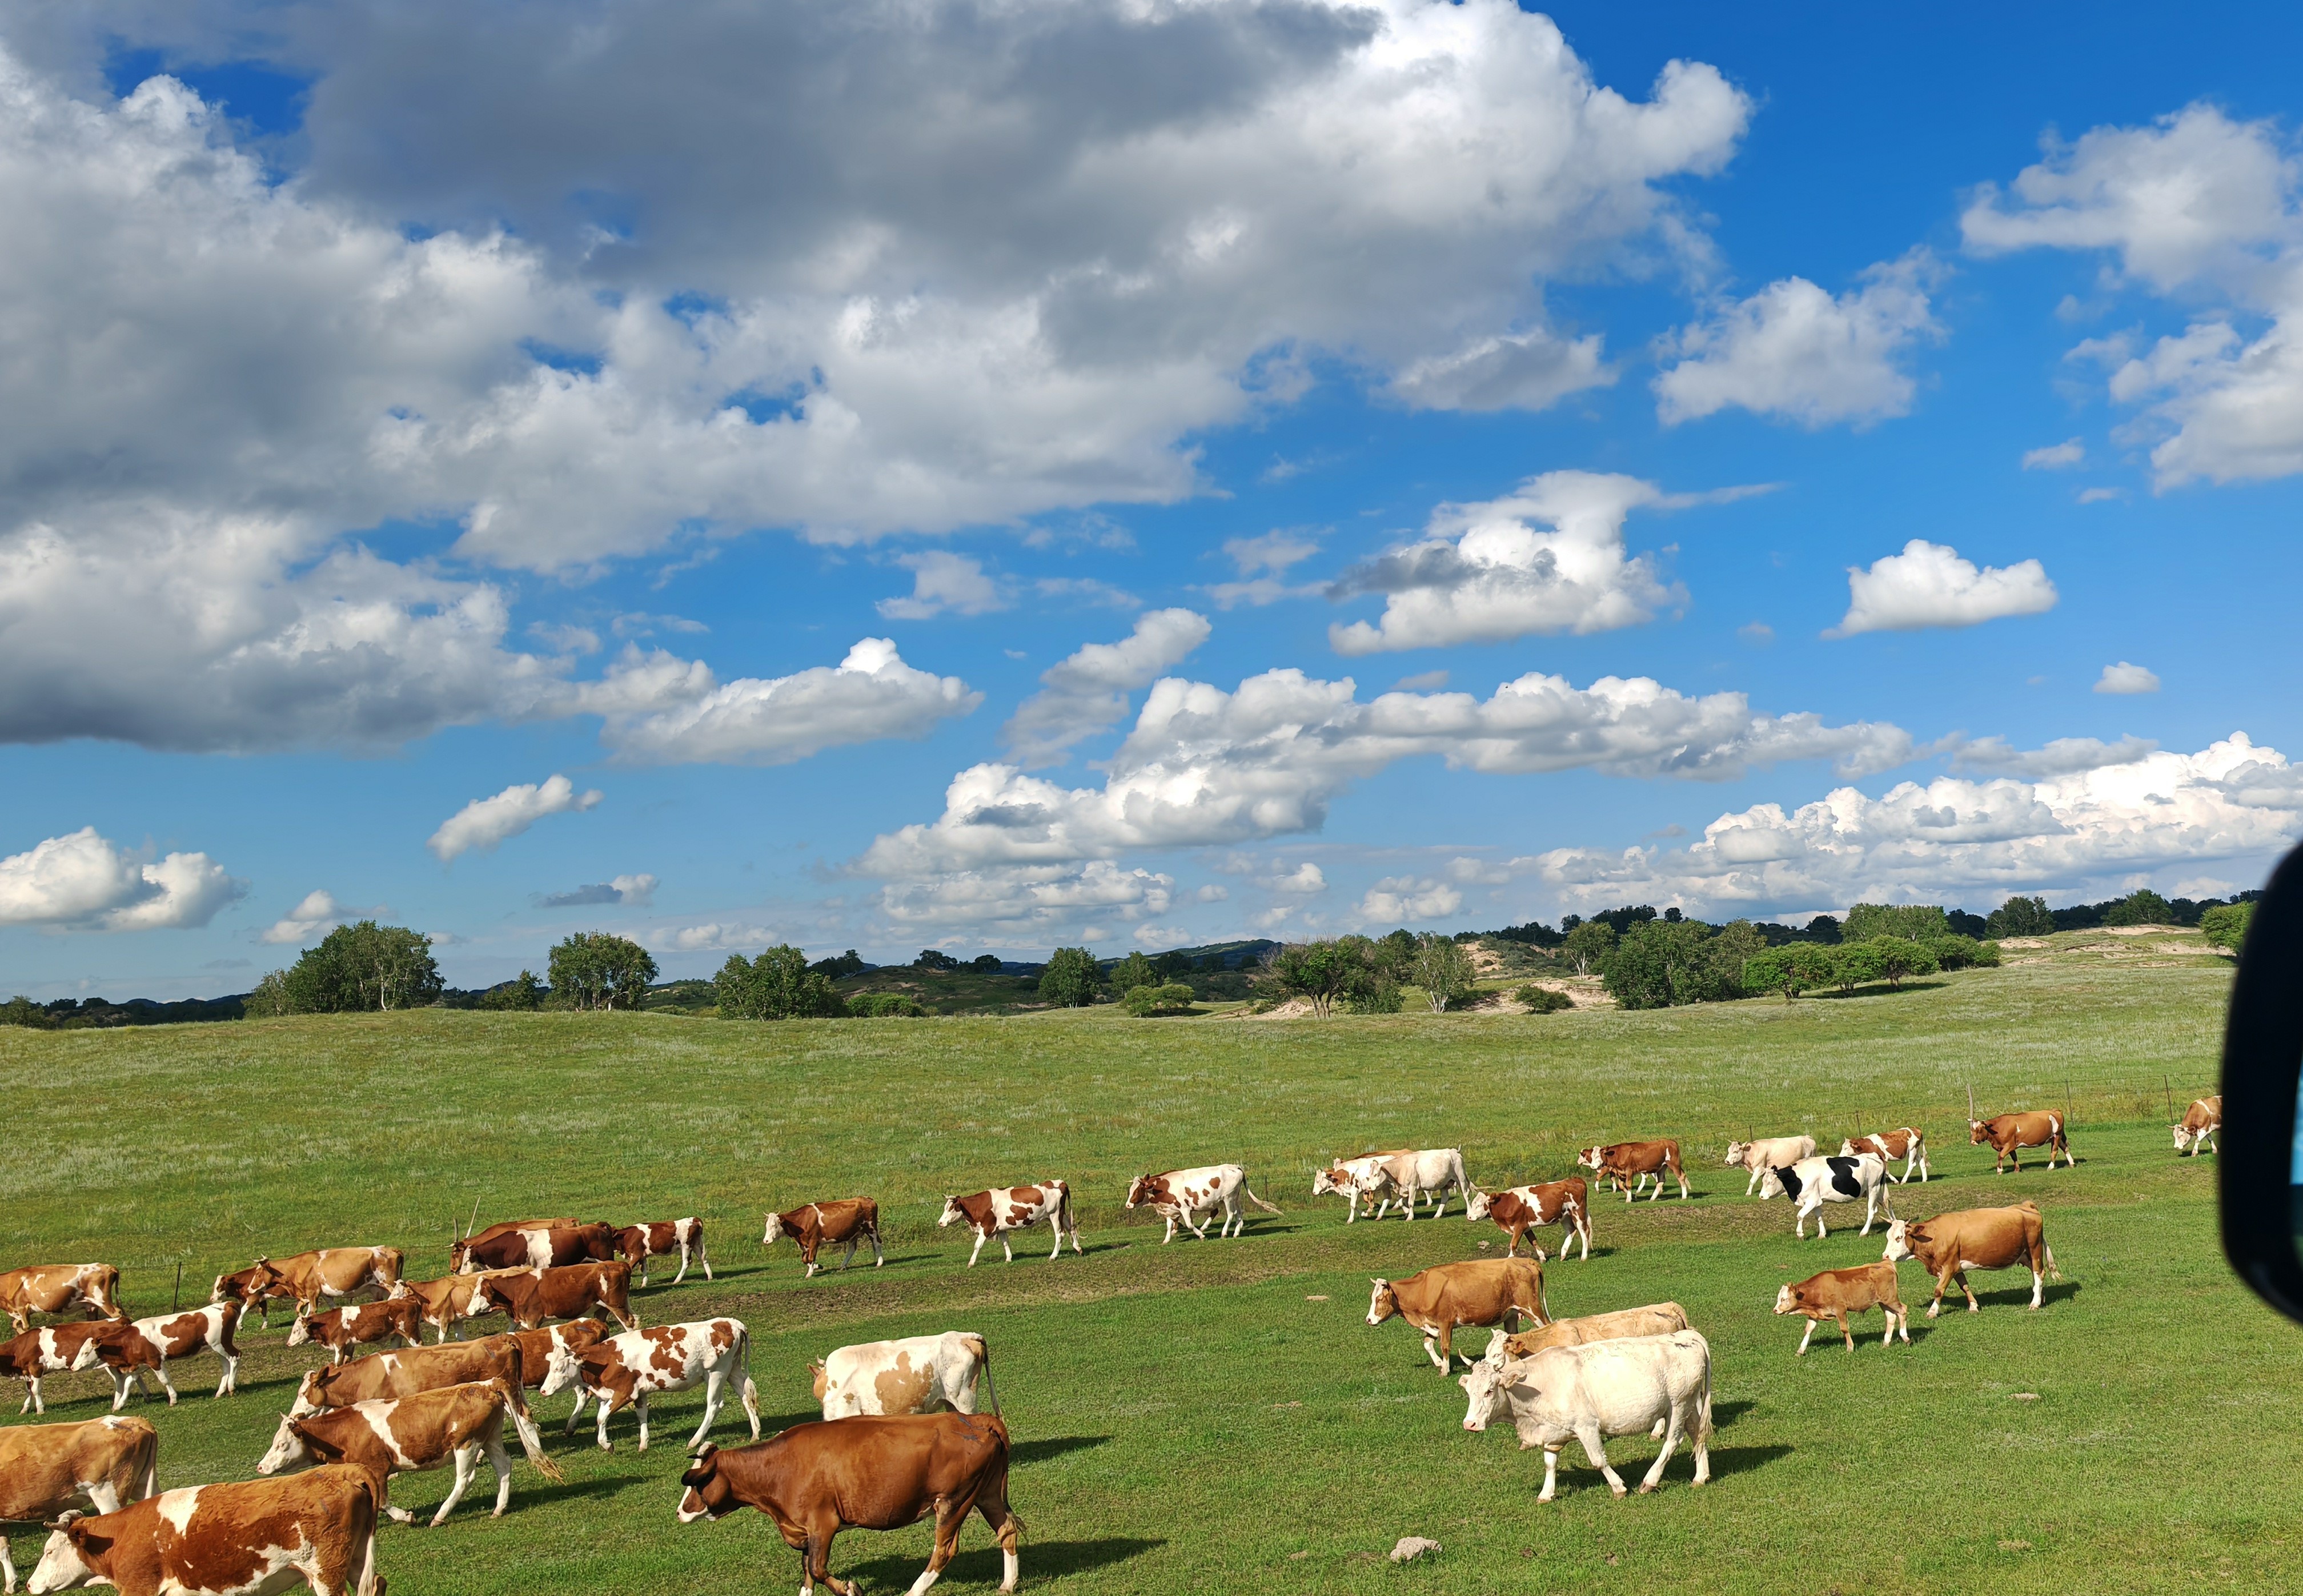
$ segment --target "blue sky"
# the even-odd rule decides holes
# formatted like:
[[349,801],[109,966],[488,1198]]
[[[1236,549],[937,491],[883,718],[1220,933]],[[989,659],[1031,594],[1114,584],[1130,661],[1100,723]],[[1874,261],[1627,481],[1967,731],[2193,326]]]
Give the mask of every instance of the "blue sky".
[[1936,21],[1792,7],[1756,22],[1705,7],[1219,4],[1168,9],[1050,4],[642,14],[614,7],[0,7],[0,204],[15,217],[0,258],[0,984],[37,996],[234,992],[343,916],[374,911],[435,933],[451,982],[503,979],[576,928],[626,931],[680,975],[783,939],[816,952],[1157,948],[1239,935],[1494,925],[1632,900],[1793,919],[1869,897],[1964,905],[2252,886],[2303,824],[2287,600],[2303,473],[2303,215],[2292,12],[2235,8],[2197,18],[2048,7]]

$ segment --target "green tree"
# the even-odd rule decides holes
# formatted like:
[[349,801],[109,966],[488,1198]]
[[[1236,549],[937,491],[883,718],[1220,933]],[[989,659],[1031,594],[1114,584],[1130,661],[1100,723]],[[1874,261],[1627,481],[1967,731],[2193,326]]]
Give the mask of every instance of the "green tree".
[[2110,905],[2104,915],[2105,925],[2123,926],[2176,924],[2174,911],[2164,897],[2145,887]]
[[1868,945],[1877,953],[1879,976],[1886,980],[1892,989],[1899,989],[1904,979],[1936,973],[1938,966],[1936,958],[1928,944],[1893,936],[1874,938]]
[[1402,927],[1371,943],[1368,950],[1368,963],[1379,979],[1396,985],[1415,980],[1414,969],[1421,947],[1421,940]]
[[850,1011],[824,975],[809,967],[804,951],[789,944],[778,944],[749,961],[740,955],[732,955],[713,982],[721,1018],[776,1020],[841,1016]]
[[923,950],[914,962],[915,967],[937,972],[947,972],[958,969],[961,964],[956,958],[934,948]]
[[1284,945],[1270,956],[1263,971],[1267,981],[1286,995],[1307,999],[1317,1017],[1329,1017],[1337,1002],[1360,997],[1379,1000],[1383,984],[1370,962],[1372,944],[1362,936],[1346,937]]
[[1039,983],[1038,994],[1042,1000],[1064,1007],[1083,1007],[1093,1003],[1103,987],[1103,975],[1091,951],[1084,948],[1058,948],[1052,952]]
[[20,994],[0,1006],[0,1024],[31,1028],[46,1028],[48,1023],[46,1011],[28,998]]
[[427,1005],[437,999],[443,985],[426,936],[406,927],[381,925],[372,919],[332,929],[317,947],[303,950],[283,981],[289,1011],[302,1013],[375,1011]]
[[1467,947],[1449,937],[1428,933],[1417,941],[1409,978],[1423,990],[1430,1010],[1437,1014],[1458,1004],[1473,991],[1475,970]]
[[1828,984],[1833,980],[1834,964],[1831,952],[1824,946],[1811,942],[1793,942],[1756,954],[1744,966],[1745,989],[1753,992],[1780,992],[1787,1002],[1801,992]]
[[998,954],[987,953],[978,956],[969,963],[968,967],[981,974],[997,975],[1000,972],[1003,962]]
[[1765,936],[1747,919],[1736,919],[1721,927],[1704,945],[1710,968],[1708,997],[1714,1001],[1742,997],[1748,990],[1745,971],[1750,960],[1768,950]]
[[1922,944],[1933,954],[1940,968],[1948,971],[1975,967],[1995,967],[2001,963],[2000,951],[1995,942],[1977,941],[1970,937],[1954,933],[1948,935],[1926,939]]
[[1945,910],[1936,905],[1887,905],[1860,903],[1852,908],[1842,930],[1844,942],[1865,942],[1885,936],[1914,941],[1951,933]]
[[1149,958],[1139,950],[1117,963],[1108,974],[1107,982],[1109,990],[1116,994],[1124,994],[1140,986],[1156,986],[1161,984],[1161,978]]
[[548,969],[554,997],[578,1009],[636,1009],[658,972],[654,958],[636,942],[612,933],[574,933],[550,950]]
[[2238,954],[2241,951],[2255,908],[2253,901],[2213,906],[2202,913],[2198,925],[2205,939],[2210,945]]
[[1706,943],[1709,928],[1697,921],[1660,919],[1634,923],[1601,965],[1601,978],[1618,1005],[1626,1009],[1653,1009],[1698,1001],[1717,995],[1717,973]]
[[1876,942],[1843,942],[1830,950],[1832,963],[1831,983],[1844,993],[1884,978],[1880,955]]
[[1136,1018],[1191,1013],[1194,994],[1188,985],[1180,983],[1152,985],[1139,985],[1128,991],[1122,1002],[1126,1012]]
[[541,1009],[549,989],[546,983],[524,967],[515,978],[491,987],[480,998],[479,1006],[485,1009],[502,1011],[535,1011]]
[[293,1012],[289,1001],[286,971],[276,969],[266,974],[243,999],[243,1017],[252,1018],[278,1017]]
[[1563,952],[1573,964],[1578,975],[1588,975],[1602,966],[1616,946],[1618,939],[1615,926],[1604,920],[1594,920],[1580,924],[1568,932],[1563,943]]
[[1987,917],[1988,934],[1993,938],[2047,936],[2054,932],[2054,914],[2042,897],[2014,896],[2008,899]]

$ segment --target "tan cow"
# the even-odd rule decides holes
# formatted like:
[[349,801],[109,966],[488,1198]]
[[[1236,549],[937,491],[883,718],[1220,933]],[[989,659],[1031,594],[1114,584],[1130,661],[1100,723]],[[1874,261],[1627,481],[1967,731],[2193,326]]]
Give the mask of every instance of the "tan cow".
[[109,1583],[122,1596],[240,1596],[283,1592],[303,1583],[316,1596],[384,1596],[384,1583],[375,1572],[375,1532],[385,1490],[384,1480],[360,1468],[335,1465],[291,1480],[212,1484],[173,1490],[98,1516],[65,1516],[53,1530],[26,1590],[36,1594]]
[[0,1378],[18,1378],[26,1381],[27,1394],[21,1411],[46,1414],[41,1381],[45,1375],[94,1365],[83,1361],[91,1345],[114,1381],[114,1412],[124,1406],[131,1385],[131,1373],[158,1370],[159,1352],[130,1324],[107,1320],[49,1326],[22,1333],[0,1347]]
[[1815,1156],[1818,1147],[1812,1136],[1797,1136],[1730,1142],[1725,1147],[1725,1167],[1742,1167],[1748,1170],[1746,1195],[1750,1196],[1757,1189],[1766,1169],[1790,1164]]
[[294,1305],[292,1288],[273,1273],[268,1264],[251,1264],[244,1269],[218,1276],[214,1282],[210,1300],[211,1305],[229,1300],[240,1304],[243,1314],[251,1307],[259,1312],[261,1326],[269,1329],[269,1307],[275,1299]]
[[[2172,1127],[2175,1151],[2193,1156],[2210,1143],[2218,1141],[2222,1111],[2221,1094],[2192,1101],[2181,1122]],[[2207,1149],[2219,1153],[2219,1144]]]
[[435,1329],[437,1342],[445,1343],[450,1329],[466,1320],[481,1317],[500,1311],[483,1288],[487,1282],[496,1278],[530,1274],[529,1271],[519,1269],[451,1275],[423,1282],[399,1281],[391,1295],[395,1297],[411,1297],[421,1303],[423,1322]]
[[1454,1329],[1464,1326],[1493,1327],[1517,1314],[1541,1325],[1550,1321],[1544,1299],[1542,1264],[1530,1259],[1508,1258],[1438,1264],[1399,1281],[1374,1279],[1367,1322],[1372,1328],[1396,1314],[1422,1332],[1426,1354],[1444,1375],[1452,1370]]
[[611,1262],[493,1273],[481,1279],[480,1292],[488,1303],[502,1307],[518,1330],[533,1330],[548,1319],[575,1319],[598,1311],[612,1317],[624,1330],[641,1328],[628,1304],[631,1266],[619,1258]]
[[713,1279],[712,1267],[705,1254],[704,1231],[700,1219],[690,1217],[666,1221],[645,1221],[617,1229],[618,1245],[624,1260],[639,1271],[642,1288],[649,1284],[648,1259],[678,1253],[680,1265],[672,1283],[675,1287],[683,1281],[692,1257],[700,1264],[706,1281]]
[[124,1322],[127,1316],[119,1301],[119,1270],[107,1263],[84,1263],[30,1266],[0,1273],[0,1308],[5,1311],[18,1336],[28,1330],[33,1313],[57,1316],[74,1307],[85,1308],[90,1315]]
[[476,1263],[468,1266],[472,1250],[485,1246],[506,1236],[546,1233],[554,1229],[575,1229],[586,1222],[576,1218],[563,1217],[498,1222],[451,1244],[450,1254],[451,1273],[475,1272],[480,1266]]
[[[87,1422],[0,1429],[0,1522],[42,1524],[85,1503],[100,1514],[115,1512],[156,1490],[156,1430],[144,1418],[109,1415]],[[0,1537],[0,1575],[6,1592],[15,1592],[18,1575],[4,1537]]]
[[1955,1281],[1965,1295],[1970,1313],[1980,1310],[1965,1274],[1967,1269],[1998,1269],[2028,1265],[2033,1276],[2032,1311],[2042,1306],[2044,1271],[2061,1279],[2051,1249],[2045,1242],[2043,1219],[2036,1203],[2027,1201],[2012,1207],[1958,1211],[1922,1221],[1891,1220],[1884,1255],[1888,1263],[1916,1258],[1935,1279],[1935,1292],[1927,1316],[1936,1318],[1946,1288]]
[[530,1382],[518,1337],[503,1334],[468,1342],[399,1351],[387,1351],[308,1372],[289,1413],[294,1417],[367,1400],[408,1395],[451,1385],[502,1379],[517,1389]]
[[[256,1468],[264,1476],[330,1464],[350,1463],[383,1478],[453,1464],[454,1482],[429,1522],[437,1528],[468,1488],[484,1453],[498,1482],[494,1516],[502,1516],[510,1499],[510,1461],[501,1434],[509,1412],[528,1463],[553,1482],[565,1479],[561,1472],[543,1450],[542,1440],[512,1387],[500,1378],[360,1403],[301,1417],[283,1416],[271,1447]],[[415,1516],[398,1507],[385,1509],[397,1523],[413,1523]]]
[[1915,1171],[1922,1184],[1929,1180],[1930,1173],[1923,1131],[1908,1126],[1894,1129],[1843,1139],[1840,1153],[1843,1157],[1870,1153],[1888,1164],[1900,1158],[1906,1163],[1902,1174],[1893,1177],[1897,1184],[1908,1183]]
[[[1559,1255],[1564,1258],[1580,1239],[1584,1261],[1589,1259],[1591,1235],[1588,1183],[1579,1177],[1523,1186],[1491,1195],[1474,1186],[1466,1207],[1468,1219],[1489,1219],[1508,1235],[1507,1255],[1515,1255],[1518,1241],[1535,1227],[1556,1223],[1564,1227],[1565,1234]],[[1541,1262],[1548,1256],[1540,1243],[1530,1241],[1533,1256]]]
[[1657,1186],[1649,1200],[1660,1199],[1665,1188],[1665,1176],[1667,1172],[1677,1178],[1682,1200],[1688,1199],[1690,1193],[1676,1139],[1592,1146],[1579,1151],[1577,1164],[1591,1169],[1598,1178],[1610,1182],[1613,1189],[1624,1189],[1628,1204],[1652,1178]]
[[1835,1320],[1851,1354],[1856,1347],[1848,1318],[1878,1306],[1886,1323],[1881,1344],[1884,1348],[1891,1345],[1900,1328],[1904,1344],[1909,1347],[1908,1312],[1900,1302],[1895,1264],[1883,1262],[1823,1271],[1803,1281],[1781,1287],[1773,1310],[1778,1315],[1799,1313],[1809,1322],[1795,1355],[1804,1355],[1816,1326],[1824,1320]]
[[818,1273],[817,1254],[823,1246],[845,1247],[841,1269],[850,1266],[860,1241],[868,1240],[873,1250],[875,1269],[884,1263],[876,1200],[870,1198],[853,1198],[806,1203],[791,1211],[767,1214],[761,1246],[768,1247],[783,1236],[793,1237],[804,1260],[806,1278]]
[[2046,1169],[2053,1170],[2058,1153],[2069,1167],[2076,1167],[2066,1140],[2064,1115],[2053,1110],[1998,1115],[1987,1120],[1970,1120],[1971,1144],[1990,1144],[1995,1153],[1995,1173],[2004,1173],[2010,1158],[2017,1173],[2020,1171],[2020,1151],[2025,1147],[2046,1146],[2050,1151]]
[[1674,1333],[1691,1328],[1683,1308],[1673,1301],[1629,1309],[1555,1321],[1539,1328],[1507,1335],[1499,1330],[1491,1339],[1486,1360],[1492,1362],[1525,1357],[1550,1347],[1583,1345],[1594,1341]]
[[420,1346],[424,1315],[424,1303],[414,1296],[400,1296],[375,1303],[340,1307],[312,1315],[299,1314],[290,1327],[285,1345],[290,1348],[314,1342],[329,1349],[331,1364],[342,1364],[357,1347],[386,1342],[396,1337],[408,1347]]
[[380,1297],[391,1296],[402,1277],[403,1255],[401,1248],[385,1246],[358,1246],[317,1249],[279,1260],[258,1257],[255,1266],[267,1271],[268,1280],[286,1287],[302,1314],[318,1312],[323,1298],[342,1298],[361,1289],[374,1288]]

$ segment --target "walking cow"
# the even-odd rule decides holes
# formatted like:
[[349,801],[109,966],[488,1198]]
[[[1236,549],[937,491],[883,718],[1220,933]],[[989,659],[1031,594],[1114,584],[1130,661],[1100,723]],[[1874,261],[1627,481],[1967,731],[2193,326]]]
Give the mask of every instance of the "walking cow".
[[874,1268],[884,1263],[876,1200],[869,1198],[852,1198],[805,1204],[790,1212],[768,1213],[761,1246],[768,1247],[782,1236],[791,1236],[801,1252],[806,1278],[818,1273],[817,1254],[822,1246],[844,1246],[843,1271],[852,1262],[860,1241],[868,1240],[873,1249]]
[[1545,1482],[1537,1501],[1550,1502],[1556,1495],[1558,1453],[1569,1440],[1577,1440],[1619,1499],[1628,1489],[1606,1458],[1605,1440],[1610,1436],[1662,1433],[1662,1447],[1639,1489],[1643,1495],[1657,1489],[1683,1434],[1691,1437],[1697,1487],[1709,1481],[1708,1443],[1712,1434],[1710,1351],[1705,1338],[1691,1330],[1666,1335],[1607,1340],[1547,1349],[1525,1359],[1501,1364],[1481,1361],[1458,1381],[1469,1398],[1464,1429],[1476,1432],[1508,1412],[1523,1450],[1541,1446],[1545,1453]]
[[1651,1178],[1657,1186],[1649,1201],[1658,1199],[1664,1195],[1666,1172],[1676,1178],[1682,1201],[1690,1195],[1678,1142],[1673,1138],[1654,1141],[1590,1146],[1578,1152],[1577,1164],[1593,1170],[1595,1178],[1611,1182],[1614,1187],[1626,1190],[1626,1203],[1632,1201]]
[[[502,1516],[510,1499],[510,1461],[501,1433],[509,1411],[527,1461],[549,1480],[559,1482],[564,1474],[542,1449],[542,1440],[515,1388],[499,1377],[483,1382],[463,1383],[398,1397],[370,1400],[301,1417],[283,1415],[272,1446],[256,1467],[261,1476],[336,1462],[354,1464],[384,1480],[401,1473],[426,1471],[453,1463],[453,1484],[429,1522],[437,1528],[468,1490],[484,1453],[497,1481],[494,1516]],[[414,1516],[401,1507],[384,1509],[397,1523],[414,1523]]]
[[1928,1316],[1936,1318],[1945,1289],[1955,1281],[1965,1296],[1970,1313],[1980,1309],[1965,1275],[1967,1269],[2000,1269],[2028,1265],[2034,1278],[2030,1310],[2042,1306],[2045,1274],[2061,1279],[2050,1247],[2045,1243],[2042,1216],[2035,1203],[2027,1201],[2012,1207],[1959,1211],[1922,1221],[1890,1220],[1884,1258],[1890,1263],[1915,1258],[1936,1281]]
[[[1518,1242],[1536,1227],[1560,1223],[1565,1232],[1559,1255],[1564,1258],[1580,1239],[1584,1261],[1589,1261],[1591,1237],[1588,1184],[1579,1177],[1563,1180],[1514,1187],[1494,1195],[1473,1187],[1466,1208],[1471,1220],[1489,1219],[1506,1233],[1507,1256],[1515,1255]],[[1548,1254],[1540,1244],[1531,1239],[1531,1249],[1537,1262],[1546,1261]]]
[[1808,1327],[1796,1353],[1803,1356],[1818,1322],[1835,1319],[1852,1354],[1856,1345],[1847,1320],[1875,1306],[1881,1308],[1886,1326],[1881,1343],[1883,1348],[1891,1344],[1899,1328],[1908,1348],[1908,1313],[1900,1302],[1894,1264],[1884,1262],[1823,1271],[1804,1281],[1781,1287],[1773,1312],[1779,1315],[1799,1313],[1809,1319]]
[[1898,1185],[1909,1182],[1915,1170],[1922,1184],[1931,1178],[1923,1132],[1917,1127],[1908,1127],[1843,1139],[1840,1153],[1851,1156],[1867,1153],[1875,1154],[1891,1165],[1896,1158],[1904,1160],[1904,1172],[1893,1178]]
[[940,1229],[964,1223],[977,1236],[967,1266],[973,1268],[985,1244],[996,1235],[1001,1241],[1007,1262],[1014,1262],[1008,1234],[1044,1220],[1050,1225],[1056,1240],[1049,1260],[1059,1258],[1067,1231],[1076,1256],[1082,1252],[1067,1182],[1059,1179],[1018,1187],[992,1189],[966,1195],[948,1195],[937,1224]]
[[2064,1116],[2057,1110],[2001,1114],[1987,1120],[1970,1120],[1971,1144],[1989,1144],[1995,1152],[1995,1173],[2004,1173],[2010,1159],[2016,1172],[2020,1170],[2020,1152],[2026,1147],[2046,1146],[2049,1151],[2046,1169],[2053,1170],[2059,1153],[2068,1167],[2076,1167],[2066,1139]]
[[96,1517],[68,1514],[55,1524],[26,1589],[38,1594],[108,1583],[122,1596],[231,1596],[234,1593],[283,1592],[302,1583],[316,1596],[384,1596],[384,1583],[375,1573],[375,1536],[385,1482],[364,1469],[340,1464],[288,1480],[208,1484],[172,1490]]
[[1792,1166],[1766,1170],[1759,1191],[1763,1200],[1780,1195],[1789,1195],[1796,1204],[1795,1236],[1803,1237],[1806,1220],[1812,1215],[1818,1221],[1819,1238],[1828,1235],[1822,1212],[1825,1203],[1864,1200],[1868,1206],[1861,1235],[1869,1234],[1882,1199],[1886,1170],[1884,1161],[1874,1155],[1814,1157]]
[[1454,1329],[1465,1326],[1494,1327],[1516,1315],[1540,1325],[1548,1322],[1541,1264],[1531,1259],[1509,1258],[1503,1260],[1478,1260],[1437,1265],[1396,1282],[1380,1278],[1373,1279],[1367,1323],[1373,1328],[1396,1314],[1422,1332],[1426,1355],[1444,1375],[1452,1368]]
[[988,1347],[980,1333],[949,1331],[939,1334],[861,1344],[835,1349],[824,1361],[810,1364],[814,1392],[827,1421],[854,1416],[929,1412],[944,1406],[965,1414],[977,1411],[977,1386],[982,1382],[993,1413],[999,1412],[996,1394],[990,1384]]
[[1759,1184],[1767,1169],[1796,1163],[1817,1154],[1818,1147],[1812,1136],[1804,1135],[1729,1143],[1725,1149],[1725,1166],[1746,1168],[1748,1174],[1746,1195],[1750,1195]]
[[1281,1211],[1255,1195],[1247,1186],[1244,1169],[1236,1164],[1223,1164],[1138,1176],[1132,1181],[1124,1205],[1130,1210],[1146,1205],[1167,1221],[1162,1246],[1172,1242],[1179,1222],[1202,1241],[1207,1220],[1220,1216],[1219,1239],[1244,1232],[1245,1212],[1242,1198],[1267,1212],[1279,1214]]
[[125,1322],[126,1315],[119,1302],[119,1271],[110,1264],[98,1263],[29,1266],[0,1274],[0,1310],[5,1310],[17,1336],[27,1331],[33,1313],[58,1316],[75,1307],[85,1308],[90,1316]]

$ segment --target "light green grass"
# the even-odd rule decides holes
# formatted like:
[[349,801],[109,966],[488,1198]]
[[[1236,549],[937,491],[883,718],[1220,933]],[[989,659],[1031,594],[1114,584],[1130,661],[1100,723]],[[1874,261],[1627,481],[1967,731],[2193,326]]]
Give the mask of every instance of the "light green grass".
[[[644,1016],[419,1014],[100,1033],[0,1033],[12,1119],[9,1262],[101,1258],[122,1264],[132,1312],[164,1309],[178,1259],[192,1301],[218,1270],[312,1244],[394,1241],[428,1274],[466,1215],[704,1216],[720,1281],[642,1295],[650,1323],[732,1311],[754,1327],[754,1367],[772,1426],[809,1416],[804,1363],[844,1342],[948,1327],[983,1330],[1017,1448],[1012,1499],[1027,1523],[1026,1588],[1072,1591],[1756,1592],[2290,1589],[2303,1335],[2255,1305],[2223,1267],[2214,1239],[2212,1160],[2177,1161],[2161,1123],[2166,1079],[2181,1102],[2210,1085],[2229,970],[2218,960],[2079,937],[2030,962],[1869,997],[1538,1018],[1129,1021],[1109,1010],[1000,1019],[743,1025]],[[1498,1233],[1462,1220],[1344,1227],[1339,1203],[1306,1197],[1316,1161],[1378,1145],[1458,1144],[1485,1185],[1567,1173],[1575,1144],[1653,1134],[1683,1138],[1700,1198],[1598,1208],[1599,1257],[1549,1268],[1554,1310],[1580,1313],[1675,1297],[1713,1342],[1720,1425],[1711,1487],[1691,1491],[1683,1448],[1660,1496],[1616,1502],[1571,1449],[1556,1505],[1535,1505],[1541,1465],[1503,1433],[1464,1434],[1461,1399],[1401,1325],[1363,1326],[1368,1277],[1473,1255]],[[1800,1325],[1768,1313],[1781,1281],[1879,1254],[1842,1216],[1827,1242],[1794,1242],[1785,1204],[1750,1203],[1717,1151],[1727,1136],[1809,1129],[1830,1144],[1855,1122],[1926,1126],[1938,1180],[1896,1192],[1909,1213],[2036,1195],[2066,1280],[2038,1315],[2021,1310],[2028,1279],[1981,1275],[1987,1311],[1922,1324],[1912,1350],[1826,1346],[1793,1359]],[[655,1447],[640,1457],[626,1416],[612,1457],[557,1436],[564,1398],[542,1404],[566,1486],[520,1471],[506,1520],[465,1506],[443,1531],[387,1530],[383,1564],[396,1596],[580,1590],[749,1592],[797,1585],[797,1561],[758,1515],[685,1528],[672,1519],[679,1449],[701,1407],[694,1395],[659,1405]],[[164,1483],[249,1476],[308,1355],[251,1328],[240,1397],[160,1414]],[[1118,1210],[1130,1174],[1230,1158],[1284,1210],[1237,1242],[1158,1246],[1159,1229]],[[961,1238],[932,1228],[943,1193],[1061,1174],[1075,1183],[1089,1254],[1046,1262],[1044,1230],[968,1273]],[[802,1284],[791,1251],[757,1248],[765,1208],[853,1192],[877,1195],[890,1225],[890,1266]],[[2079,1169],[1995,1178],[1962,1131],[1967,1084],[1987,1109],[2072,1104]],[[900,1591],[926,1555],[923,1529],[840,1538],[834,1569]],[[999,1563],[979,1523],[946,1584],[988,1590]],[[51,1418],[96,1413],[97,1376],[51,1381]],[[1430,1535],[1445,1551],[1404,1569],[1379,1557],[1402,1534]],[[438,1500],[437,1474],[394,1488],[405,1506]],[[1610,1453],[1628,1475],[1653,1447],[1624,1440]]]

